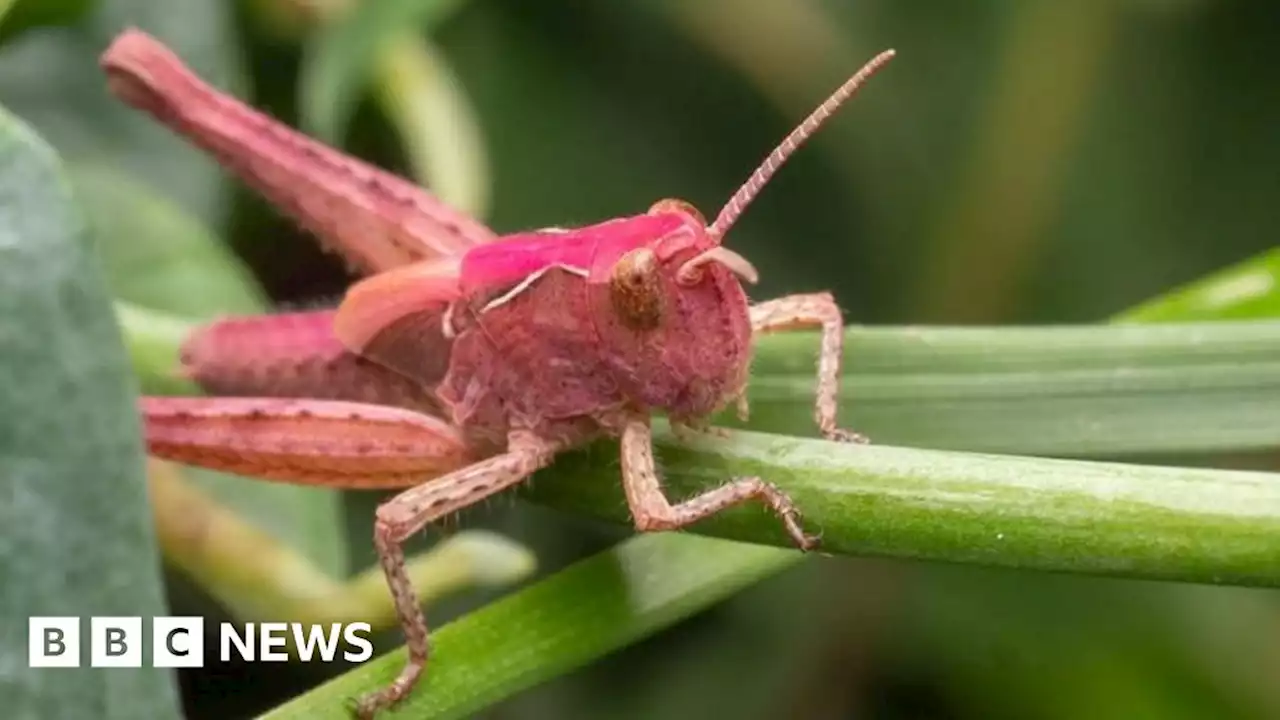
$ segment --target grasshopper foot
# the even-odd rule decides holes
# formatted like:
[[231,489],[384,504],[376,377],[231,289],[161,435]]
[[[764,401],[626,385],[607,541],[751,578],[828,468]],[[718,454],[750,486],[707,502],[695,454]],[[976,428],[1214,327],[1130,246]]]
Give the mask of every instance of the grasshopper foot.
[[402,678],[398,678],[389,685],[356,698],[348,699],[348,706],[351,711],[352,716],[358,720],[372,720],[378,712],[391,708],[405,698],[412,689],[413,681],[406,681]]
[[793,537],[798,549],[804,552],[811,552],[817,549],[821,541],[821,533],[814,534],[802,533],[797,536]]
[[813,551],[818,545],[820,540],[820,535],[805,533],[799,510],[795,507],[790,498],[770,483],[761,483],[763,490],[762,494],[767,502],[782,519],[785,530],[798,549],[805,552]]
[[654,463],[651,432],[646,418],[637,418],[628,423],[621,437],[622,478],[635,527],[642,532],[680,529],[728,508],[749,501],[760,502],[780,519],[787,534],[796,546],[805,551],[815,549],[820,538],[805,533],[800,520],[800,512],[789,496],[772,484],[753,476],[732,478],[724,484],[675,504],[671,503],[663,493]]
[[870,439],[866,436],[856,432],[837,427],[829,430],[824,430],[822,434],[826,439],[837,442],[860,444],[870,444]]

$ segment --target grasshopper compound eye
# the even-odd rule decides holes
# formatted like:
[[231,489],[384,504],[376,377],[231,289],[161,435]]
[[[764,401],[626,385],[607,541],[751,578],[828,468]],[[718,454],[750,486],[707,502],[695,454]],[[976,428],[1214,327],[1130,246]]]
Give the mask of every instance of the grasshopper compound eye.
[[614,266],[610,279],[610,295],[613,307],[628,327],[638,330],[652,330],[661,323],[663,308],[663,288],[660,275],[660,264],[654,251],[648,248],[638,248],[623,255]]

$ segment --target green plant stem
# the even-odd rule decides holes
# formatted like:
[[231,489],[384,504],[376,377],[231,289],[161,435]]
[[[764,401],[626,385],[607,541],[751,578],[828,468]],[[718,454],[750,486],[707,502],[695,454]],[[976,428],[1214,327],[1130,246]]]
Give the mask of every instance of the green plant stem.
[[[1027,327],[1021,328],[851,327],[846,334],[846,361],[841,396],[841,421],[874,439],[890,439],[897,444],[945,449],[1079,457],[1248,450],[1274,447],[1280,435],[1280,322],[1266,320],[1152,325]],[[751,429],[792,434],[814,435],[812,416],[816,336],[796,333],[765,338],[760,344],[749,388],[752,411]]]
[[[1280,586],[1280,475],[1026,458],[872,446],[867,447],[747,433],[725,440],[707,437],[679,444],[662,432],[658,439],[668,491],[676,498],[710,488],[732,475],[755,474],[768,477],[806,509],[806,524],[822,532],[824,552],[885,555],[1035,569],[1251,585]],[[675,534],[639,536],[459,620],[433,634],[433,666],[425,681],[391,717],[459,718],[627,644],[803,560],[800,552]],[[615,445],[601,442],[565,457],[531,484],[530,497],[560,509],[625,522],[626,506],[616,483],[600,480],[617,472]],[[344,701],[390,682],[405,660],[402,649],[357,669],[271,712],[270,719],[341,717]],[[776,519],[756,507],[725,511],[692,530],[759,543],[786,544]]]
[[163,394],[199,394],[199,388],[191,381],[181,376],[179,362],[181,345],[195,326],[193,322],[184,318],[117,300],[114,304],[115,314],[124,334],[129,356],[144,393]]
[[[840,415],[844,424],[876,438],[891,438],[898,444],[948,449],[1082,457],[1134,454],[1252,450],[1274,446],[1280,434],[1280,321],[1014,328],[848,327]],[[811,332],[764,337],[759,344],[748,393],[753,407],[749,429],[813,436],[812,410],[817,336]],[[190,384],[176,375],[178,345],[193,325],[176,317],[118,303],[117,309],[136,368],[148,392],[193,392]],[[728,412],[719,421],[740,426]]]
[[[804,509],[806,524],[822,533],[823,552],[931,559],[1011,567],[1243,585],[1280,585],[1280,474],[1146,466],[843,444],[737,431],[729,440],[706,435],[680,443],[663,434],[657,440],[667,491],[673,497],[685,497],[711,489],[728,477],[757,476],[776,484]],[[627,523],[626,504],[616,483],[601,483],[600,477],[616,471],[616,447],[599,442],[585,451],[561,458],[554,469],[532,483],[529,497],[558,508]],[[726,538],[788,546],[777,519],[758,507],[741,507],[719,513],[694,529]]]

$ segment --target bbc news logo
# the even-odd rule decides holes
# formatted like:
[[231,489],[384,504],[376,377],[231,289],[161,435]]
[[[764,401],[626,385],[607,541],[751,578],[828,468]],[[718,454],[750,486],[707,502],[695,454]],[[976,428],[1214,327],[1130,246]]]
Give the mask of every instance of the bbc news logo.
[[[333,662],[340,656],[344,661],[357,663],[369,660],[373,654],[370,624],[363,623],[315,625],[300,623],[245,623],[240,625],[219,623],[217,659],[227,663],[237,656],[246,662],[286,662],[295,657],[301,661]],[[88,648],[88,665],[92,667],[141,667],[143,663],[144,634],[142,617],[90,617],[88,638],[81,638],[82,619],[78,617],[30,617],[29,622],[29,666],[50,668],[81,667],[83,648]],[[170,668],[203,667],[206,659],[204,621],[202,617],[157,616],[150,623],[151,666]]]

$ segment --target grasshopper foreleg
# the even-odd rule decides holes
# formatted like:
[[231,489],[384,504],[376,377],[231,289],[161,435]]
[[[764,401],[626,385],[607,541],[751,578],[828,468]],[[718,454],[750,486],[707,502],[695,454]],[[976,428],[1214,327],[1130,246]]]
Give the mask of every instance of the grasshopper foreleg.
[[[821,343],[817,372],[817,387],[814,418],[824,437],[831,440],[865,443],[869,440],[860,434],[838,427],[837,420],[840,376],[843,348],[843,320],[841,311],[829,292],[788,296],[754,305],[749,310],[754,333],[759,334],[783,330],[817,326],[821,328]],[[746,413],[745,389],[739,398],[739,413]]]

